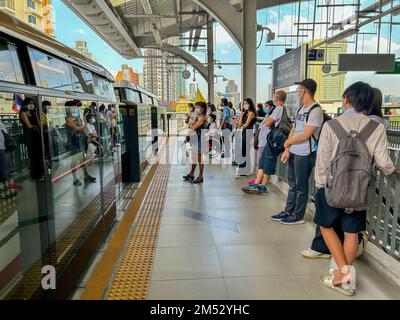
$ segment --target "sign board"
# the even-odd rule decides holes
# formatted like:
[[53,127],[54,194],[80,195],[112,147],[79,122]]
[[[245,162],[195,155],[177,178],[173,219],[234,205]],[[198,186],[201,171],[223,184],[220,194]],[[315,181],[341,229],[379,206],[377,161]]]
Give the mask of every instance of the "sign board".
[[339,54],[338,63],[338,71],[393,71],[395,67],[395,54]]
[[306,63],[307,45],[303,45],[279,57],[272,62],[273,74],[273,82],[272,80],[273,89],[289,87],[295,84],[295,82],[300,81],[304,79],[306,74]]
[[400,74],[400,61],[396,61],[395,64],[394,70],[392,71],[381,71],[375,73],[377,74],[387,75]]
[[324,50],[322,49],[312,49],[308,51],[308,61],[324,61]]
[[188,113],[190,112],[189,107],[186,103],[186,105],[179,105],[179,103],[176,107],[176,111],[175,109],[176,112],[181,112]]

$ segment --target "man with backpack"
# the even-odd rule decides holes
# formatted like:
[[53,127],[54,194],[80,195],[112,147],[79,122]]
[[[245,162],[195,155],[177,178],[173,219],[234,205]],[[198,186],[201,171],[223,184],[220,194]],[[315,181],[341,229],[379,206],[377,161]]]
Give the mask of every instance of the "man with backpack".
[[279,155],[284,149],[284,143],[291,130],[291,123],[288,117],[286,108],[284,104],[286,100],[287,95],[285,91],[279,90],[274,94],[274,99],[275,107],[266,118],[261,125],[259,136],[258,135],[259,143],[263,149],[258,166],[257,176],[253,183],[242,188],[242,191],[249,194],[263,194],[267,193],[267,185],[271,175],[275,174],[277,160]]
[[317,83],[312,79],[306,79],[298,83],[297,93],[302,105],[297,112],[294,125],[285,144],[285,150],[281,157],[281,161],[285,163],[288,162],[288,178],[289,190],[285,209],[279,213],[271,217],[272,220],[279,221],[283,224],[287,225],[304,224],[304,217],[309,195],[309,177],[315,164],[316,153],[319,134],[324,121],[324,114],[320,105],[316,102],[314,98],[317,87]]
[[[363,114],[364,109],[368,108],[372,102],[373,94],[371,86],[362,82],[356,82],[345,90],[342,98],[343,106],[346,110],[341,116],[327,123],[322,130],[318,148],[315,172],[315,182],[317,189],[315,198],[316,206],[316,212],[314,221],[320,228],[324,239],[333,257],[337,267],[329,269],[329,274],[321,277],[322,285],[345,295],[351,296],[355,294],[355,274],[352,266],[357,253],[359,242],[358,233],[366,229],[366,214],[367,200],[370,189],[373,161],[384,175],[389,175],[395,171],[395,167],[388,153],[386,132],[383,124],[379,124]],[[344,234],[344,240],[343,245],[334,228],[339,223]]]

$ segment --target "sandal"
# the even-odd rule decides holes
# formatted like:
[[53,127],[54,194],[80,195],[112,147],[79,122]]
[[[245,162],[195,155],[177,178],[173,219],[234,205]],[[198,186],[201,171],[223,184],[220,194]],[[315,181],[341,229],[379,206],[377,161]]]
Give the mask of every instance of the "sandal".
[[185,176],[184,175],[183,180],[187,181],[188,180],[194,180],[194,176],[193,176],[189,174]]
[[344,295],[349,296],[353,296],[355,293],[355,289],[348,287],[347,288],[342,285],[343,284],[335,285],[333,283],[334,279],[334,275],[330,274],[326,276],[321,276],[320,280],[322,285],[335,291]]
[[203,177],[198,177],[192,182],[195,184],[199,183],[203,183],[204,179],[203,181]]

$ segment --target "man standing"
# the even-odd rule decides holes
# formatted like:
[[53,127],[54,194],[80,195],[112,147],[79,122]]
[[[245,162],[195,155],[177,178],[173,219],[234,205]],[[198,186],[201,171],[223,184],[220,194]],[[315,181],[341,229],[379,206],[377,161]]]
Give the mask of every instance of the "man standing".
[[222,111],[221,122],[220,126],[222,130],[223,152],[221,155],[221,158],[226,158],[230,157],[230,136],[232,128],[231,121],[231,114],[230,109],[228,105],[228,101],[226,98],[222,98],[221,101],[221,106],[223,109]]
[[317,88],[317,83],[312,79],[306,79],[298,83],[297,93],[302,105],[298,110],[294,125],[285,144],[285,150],[282,155],[281,160],[284,164],[288,160],[288,178],[289,190],[285,209],[278,214],[271,217],[272,220],[279,221],[283,224],[287,225],[300,224],[304,223],[304,217],[309,195],[309,177],[315,164],[317,142],[320,130],[323,123],[323,111],[319,104],[313,99]]
[[[355,187],[357,199],[366,199],[368,188],[361,189],[364,185],[359,172],[366,173],[369,167],[356,167],[353,163],[362,164],[366,153],[359,149],[361,145],[353,140],[351,145],[352,149],[344,149],[340,142],[346,143],[347,139],[358,139],[363,142],[369,154],[378,168],[386,175],[393,173],[396,169],[388,153],[386,131],[383,124],[379,124],[362,113],[371,105],[373,95],[372,88],[368,84],[361,82],[356,82],[346,89],[343,95],[343,106],[346,110],[343,114],[334,120],[328,122],[321,132],[321,139],[319,145],[315,171],[315,182],[317,189],[315,198],[316,210],[314,222],[320,227],[324,240],[336,263],[337,267],[329,270],[329,275],[321,277],[322,285],[348,296],[354,295],[356,289],[349,286],[342,286],[342,283],[355,283],[355,275],[351,270],[359,247],[359,232],[366,230],[366,210],[361,207],[351,213],[337,207],[347,208],[346,200],[350,199],[354,196],[349,188],[341,188],[339,193],[335,193],[331,186],[327,186],[328,172],[330,173],[329,180],[338,179],[344,177],[352,181],[350,189]],[[331,163],[335,156],[337,167],[343,169],[342,164],[347,163],[350,168],[345,168],[341,175],[336,176]],[[343,245],[335,229],[339,225],[344,235]],[[335,204],[338,198],[340,203],[334,207],[327,203],[334,198]],[[344,196],[338,194],[345,189]],[[329,192],[329,197],[325,194],[326,188]],[[368,166],[372,167],[372,162]]]

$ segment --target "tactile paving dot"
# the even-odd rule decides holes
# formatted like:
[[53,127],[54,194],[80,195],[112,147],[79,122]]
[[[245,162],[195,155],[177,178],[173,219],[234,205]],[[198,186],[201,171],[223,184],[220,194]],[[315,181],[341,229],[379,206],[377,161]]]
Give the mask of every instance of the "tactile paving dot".
[[107,300],[137,300],[146,299],[150,283],[150,277],[156,249],[157,241],[166,192],[170,167],[170,165],[159,165],[149,190],[144,200],[136,220],[136,224],[127,244],[116,273],[106,297]]

